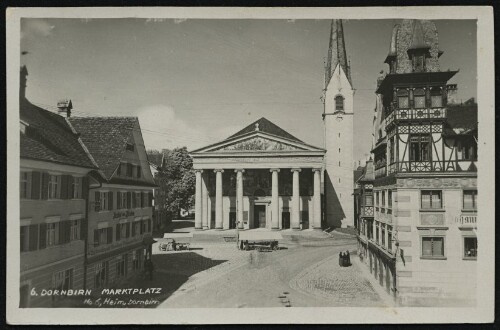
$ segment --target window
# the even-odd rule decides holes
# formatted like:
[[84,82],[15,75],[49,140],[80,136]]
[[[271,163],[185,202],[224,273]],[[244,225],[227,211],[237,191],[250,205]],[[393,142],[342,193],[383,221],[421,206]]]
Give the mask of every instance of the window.
[[395,137],[391,137],[389,141],[389,155],[390,163],[392,164],[395,160]]
[[81,239],[80,238],[80,220],[70,220],[70,241],[77,240]]
[[63,271],[55,272],[53,275],[52,283],[54,291],[55,290],[68,290],[73,288],[73,269],[69,269]]
[[121,256],[120,255],[119,259],[116,264],[116,276],[118,277],[122,277],[126,276],[127,260],[127,255],[125,254]]
[[141,267],[141,260],[142,250],[140,249],[136,250],[134,250],[132,255],[133,263],[133,270],[139,270]]
[[46,245],[47,247],[56,245],[57,243],[58,245],[58,237],[57,233],[59,225],[58,223],[47,223],[46,228]]
[[141,194],[140,192],[136,192],[135,195],[135,206],[136,208],[140,208],[141,206]]
[[94,287],[99,288],[103,286],[107,283],[107,278],[108,262],[103,262],[95,265],[94,282]]
[[121,192],[121,207],[122,209],[127,207],[127,193],[125,192]]
[[138,235],[141,234],[141,221],[134,221],[132,225],[132,236]]
[[410,161],[430,161],[431,159],[430,136],[426,135],[412,135],[410,138]]
[[58,188],[59,184],[60,177],[56,175],[49,175],[48,188],[48,198],[51,199],[55,199],[59,198]]
[[392,208],[392,192],[390,189],[388,192],[388,207],[391,208]]
[[335,111],[344,111],[344,97],[340,95],[337,95],[335,98]]
[[368,239],[372,239],[373,237],[373,223],[372,221],[368,221],[367,224],[367,233]]
[[435,87],[431,89],[431,107],[433,108],[442,107],[443,99],[442,95],[441,90],[440,88]]
[[444,257],[444,237],[422,237],[422,257]]
[[471,139],[469,140],[462,140],[458,142],[457,147],[457,156],[458,160],[477,160],[477,147],[475,142]]
[[107,244],[112,243],[112,239],[113,231],[112,227],[106,227],[108,228],[104,228],[96,229],[94,231],[94,246],[104,245]]
[[376,206],[380,205],[379,204],[379,193],[377,190],[376,195]]
[[20,229],[20,251],[23,252],[29,251],[29,226],[21,226]]
[[426,106],[426,102],[425,91],[422,89],[415,89],[414,92],[414,108],[425,108]]
[[384,207],[386,206],[385,191],[382,191],[382,202],[381,206]]
[[397,90],[398,107],[404,109],[410,108],[409,107],[409,102],[408,91],[406,90],[399,90],[398,92]]
[[24,198],[25,199],[30,198],[30,194],[29,183],[30,173],[28,172],[21,171],[20,176],[20,198]]
[[73,195],[72,198],[75,199],[81,199],[82,197],[82,178],[80,177],[73,177],[72,186]]
[[464,258],[468,258],[475,259],[477,258],[477,237],[464,237]]
[[100,201],[101,199],[101,210],[108,210],[108,192],[101,192]]
[[385,226],[387,225],[383,224],[381,226],[381,245],[385,247],[385,232],[386,234]]
[[365,195],[365,206],[373,206],[373,195]]
[[429,190],[425,191],[424,189],[421,194],[421,208],[424,209],[441,209],[442,207],[442,193],[441,191],[433,190]]
[[422,55],[414,55],[413,58],[413,64],[414,72],[421,72],[425,71],[425,57]]
[[476,210],[477,208],[477,190],[464,190],[463,193],[463,209],[470,210]]
[[142,171],[141,166],[137,166],[137,178],[141,178],[142,174]]
[[392,251],[392,226],[388,225],[387,224],[388,240],[387,244],[388,250]]
[[129,163],[127,163],[126,166],[126,176],[128,177],[132,177],[133,175],[133,165]]
[[134,145],[129,143],[127,143],[126,146],[126,150],[129,151],[134,151]]
[[375,231],[376,229],[375,235],[376,233],[376,242],[378,245],[379,241],[379,232],[380,224],[377,220],[376,224],[376,228]]

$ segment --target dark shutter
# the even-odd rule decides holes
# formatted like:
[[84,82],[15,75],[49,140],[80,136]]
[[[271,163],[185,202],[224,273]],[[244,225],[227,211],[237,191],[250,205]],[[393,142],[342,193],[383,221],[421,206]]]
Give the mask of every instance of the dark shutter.
[[99,244],[99,229],[95,229],[94,232],[94,246],[98,246]]
[[74,221],[65,221],[66,225],[64,231],[64,233],[65,243],[71,242],[70,241],[71,223]]
[[83,240],[87,238],[87,220],[88,219],[84,218],[80,220],[80,239],[82,239]]
[[35,172],[32,172],[31,193],[31,198],[34,199],[40,199],[40,189],[41,173],[39,172],[33,171]]
[[131,193],[131,207],[134,208],[136,207],[136,203],[135,192],[133,193]]
[[151,232],[151,219],[148,219],[148,232]]
[[117,209],[121,209],[121,194],[120,192],[116,192],[116,197],[117,195],[116,199]]
[[32,251],[37,250],[38,246],[38,230],[39,226],[36,224],[29,226],[29,251]]
[[58,244],[62,244],[66,243],[65,240],[65,228],[67,224],[67,221],[63,221],[59,222],[59,237]]
[[46,223],[42,223],[41,225],[40,223],[39,241],[39,249],[43,249],[46,248],[46,233],[47,227]]
[[136,233],[135,234],[136,226],[136,222],[132,222],[131,224],[132,228],[132,231],[131,236],[134,237]]
[[121,233],[121,229],[120,231],[121,227],[120,229],[121,225],[120,224],[116,224],[116,241],[119,241],[121,237],[120,238]]
[[96,191],[95,194],[95,210],[96,212],[100,211],[100,192]]
[[[73,199],[74,193],[74,188],[73,184],[74,180],[78,180],[80,178],[76,178],[72,176],[68,176],[67,183],[68,199]],[[84,198],[83,196],[80,198]]]
[[69,198],[68,185],[68,176],[66,175],[62,175],[61,178],[61,196],[60,194],[61,199],[67,199]]
[[139,193],[141,194],[141,200],[140,204],[141,202],[140,207],[143,208],[144,208],[144,192]]
[[130,209],[131,207],[131,192],[127,192],[127,209]]
[[42,173],[41,178],[41,199],[45,200],[48,199],[48,186],[49,174],[47,173]]
[[141,170],[141,166],[138,166],[137,169],[137,178],[141,178],[142,171]]
[[108,244],[112,243],[113,239],[112,240],[113,233],[113,229],[112,227],[108,227],[107,230],[107,244]]
[[126,238],[129,238],[130,236],[130,223],[126,223]]
[[87,177],[83,177],[82,180],[82,186],[78,189],[81,189],[82,193],[82,198],[84,199],[88,199],[88,179]]
[[110,191],[108,194],[108,210],[113,210],[113,200],[114,192]]
[[149,199],[148,197],[148,206],[151,207],[152,207],[153,195],[152,191],[151,193],[150,191],[148,194]]
[[140,225],[140,234],[142,235],[144,232],[144,221],[141,220],[139,223]]

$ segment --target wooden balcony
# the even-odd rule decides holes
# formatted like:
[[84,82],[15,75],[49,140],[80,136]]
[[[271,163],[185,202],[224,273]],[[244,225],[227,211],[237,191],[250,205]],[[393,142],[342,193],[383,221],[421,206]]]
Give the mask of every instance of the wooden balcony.
[[389,126],[393,124],[397,124],[399,122],[419,120],[442,120],[446,119],[446,108],[442,107],[437,108],[431,108],[409,109],[395,109],[388,114],[386,118],[386,125]]

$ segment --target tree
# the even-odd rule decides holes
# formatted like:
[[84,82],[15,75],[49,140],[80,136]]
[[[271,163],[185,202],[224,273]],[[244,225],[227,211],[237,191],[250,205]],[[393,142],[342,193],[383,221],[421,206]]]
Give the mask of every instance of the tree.
[[179,216],[181,208],[188,210],[194,205],[195,183],[195,177],[192,160],[185,146],[181,148],[176,148],[170,151],[163,153],[164,162],[158,169],[155,179],[158,186],[161,192],[158,196],[160,200],[157,201],[158,205],[162,205],[172,216]]

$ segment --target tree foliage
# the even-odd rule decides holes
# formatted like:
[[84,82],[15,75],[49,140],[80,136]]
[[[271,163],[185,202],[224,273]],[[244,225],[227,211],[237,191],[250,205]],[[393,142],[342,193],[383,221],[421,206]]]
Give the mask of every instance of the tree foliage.
[[159,200],[156,202],[173,215],[178,216],[181,208],[188,210],[194,206],[195,182],[195,177],[192,160],[189,155],[186,147],[169,150],[162,150],[161,154],[164,158],[163,164],[159,164],[158,171],[155,177],[155,181],[160,188],[160,193],[156,196]]

